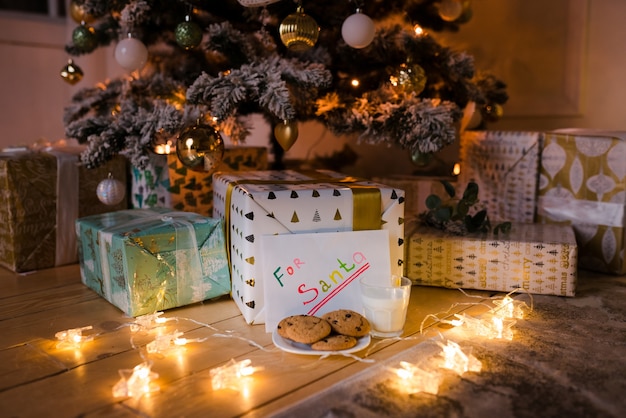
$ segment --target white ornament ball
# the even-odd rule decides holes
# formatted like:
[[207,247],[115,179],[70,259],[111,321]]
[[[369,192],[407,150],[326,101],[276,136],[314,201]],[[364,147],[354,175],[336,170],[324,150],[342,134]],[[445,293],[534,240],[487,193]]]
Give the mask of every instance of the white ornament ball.
[[139,40],[131,37],[119,41],[115,49],[115,58],[120,66],[129,71],[139,70],[146,64],[148,57],[148,51],[146,46]]
[[97,187],[96,193],[99,200],[103,203],[107,205],[116,205],[124,199],[125,195],[125,185],[120,181],[110,176],[108,178],[100,182]]
[[375,26],[373,21],[369,16],[357,11],[356,13],[350,16],[343,22],[342,29],[342,36],[345,42],[350,46],[358,49],[367,47],[373,40],[375,35]]

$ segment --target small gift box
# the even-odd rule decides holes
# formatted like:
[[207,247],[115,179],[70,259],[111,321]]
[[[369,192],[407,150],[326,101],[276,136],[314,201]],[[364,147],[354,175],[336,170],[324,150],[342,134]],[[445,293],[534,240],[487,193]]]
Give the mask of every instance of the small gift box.
[[[213,209],[213,172],[202,172],[194,171],[183,165],[175,154],[169,154],[168,159],[169,175],[170,181],[171,207],[177,210],[191,211],[205,215],[210,216]],[[268,163],[266,147],[249,147],[239,146],[226,148],[223,159],[218,168],[221,171],[235,171],[266,170]]]
[[404,253],[404,191],[373,182],[325,170],[305,172],[286,170],[280,171],[219,172],[215,174],[213,181],[215,200],[213,216],[225,218],[233,284],[232,295],[248,323],[260,324],[265,322],[263,286],[264,279],[256,264],[262,254],[259,236],[266,235],[312,232],[332,232],[385,229],[389,231],[389,239],[392,269],[395,274],[402,275]]
[[125,184],[127,165],[125,157],[117,157],[97,169],[88,169],[78,164],[81,147],[57,147],[34,151],[27,148],[0,153],[0,265],[16,272],[23,272],[74,263],[78,261],[74,223],[79,217],[128,208],[126,197],[117,205],[107,206],[98,199],[96,191],[99,183],[111,174]]
[[535,214],[539,163],[542,135],[538,132],[494,131],[464,131],[460,138],[460,171],[458,183],[462,188],[471,181],[479,185],[479,198],[486,208],[491,221],[500,222],[520,222],[533,223]]
[[76,232],[79,238],[81,281],[130,316],[137,316],[206,300],[230,293],[230,276],[224,243],[223,220],[209,218],[193,213],[173,211],[161,208],[126,210],[82,218],[76,221]]
[[617,274],[626,274],[626,265],[624,261],[625,235],[626,234],[624,212],[626,201],[626,132],[614,132],[572,129],[546,132],[542,152],[537,215],[537,222],[547,222],[571,224],[575,231],[580,253],[579,268]]
[[410,234],[407,246],[406,274],[416,284],[452,288],[459,288],[500,291],[505,292],[518,291],[540,294],[567,296],[574,296],[577,279],[577,260],[578,250],[573,229],[566,225],[513,223],[510,232],[496,235],[489,233],[470,234],[465,236],[452,235],[441,230],[418,224]]

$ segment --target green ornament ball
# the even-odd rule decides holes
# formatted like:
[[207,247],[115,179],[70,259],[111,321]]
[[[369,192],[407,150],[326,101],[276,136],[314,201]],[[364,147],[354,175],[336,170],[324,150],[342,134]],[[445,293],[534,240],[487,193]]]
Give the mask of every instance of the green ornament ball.
[[90,26],[86,25],[80,25],[73,30],[72,37],[72,41],[75,46],[80,50],[85,53],[89,53],[96,49],[98,44],[97,40],[97,36],[94,28]]
[[418,166],[419,167],[424,167],[430,164],[433,158],[433,157],[432,153],[423,153],[418,150],[415,150],[411,152],[411,159],[414,165]]
[[203,32],[201,27],[197,23],[189,21],[185,21],[177,25],[175,32],[175,37],[176,41],[182,48],[187,49],[192,49],[200,45],[202,40]]

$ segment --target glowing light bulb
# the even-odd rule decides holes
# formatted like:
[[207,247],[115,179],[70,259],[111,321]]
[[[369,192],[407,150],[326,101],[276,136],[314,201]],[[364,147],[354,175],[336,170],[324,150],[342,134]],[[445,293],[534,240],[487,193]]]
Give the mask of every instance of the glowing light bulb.
[[452,175],[457,176],[459,175],[461,170],[460,165],[459,163],[455,163],[453,167]]
[[427,371],[415,365],[402,360],[400,363],[401,368],[392,369],[396,374],[399,380],[398,387],[409,394],[424,392],[436,395],[442,378],[439,374]]
[[415,24],[413,29],[416,35],[416,36],[420,36],[425,34],[425,32],[423,28],[420,25],[416,24]]
[[82,343],[91,340],[95,337],[92,335],[86,336],[82,335],[82,332],[88,330],[92,330],[93,326],[89,325],[84,327],[71,329],[60,331],[55,334],[55,338],[58,340],[57,347],[60,348],[64,346],[70,346],[76,348],[80,347]]
[[160,390],[159,385],[154,380],[158,379],[158,374],[151,371],[151,364],[147,363],[141,363],[133,368],[132,370],[118,370],[121,378],[113,387],[112,392],[114,397],[129,397],[138,398]]
[[352,79],[351,81],[351,85],[354,87],[358,87],[360,85],[360,81],[357,79]]
[[442,349],[443,362],[440,367],[451,370],[460,375],[466,372],[480,372],[482,368],[482,363],[475,357],[473,355],[464,353],[458,344],[452,341],[448,340],[446,345],[438,341],[438,343]]
[[212,386],[213,390],[228,388],[238,391],[241,391],[248,386],[246,379],[256,372],[263,369],[262,367],[252,367],[250,358],[238,362],[232,359],[223,366],[211,370],[210,374],[212,382]]
[[159,326],[165,323],[171,319],[160,316],[163,315],[163,312],[157,312],[153,314],[148,314],[141,316],[136,317],[133,323],[130,324],[130,328],[132,332],[137,332],[141,330],[148,330]]
[[499,300],[493,300],[493,304],[497,306],[492,311],[493,314],[502,318],[510,318],[523,319],[530,308],[528,306],[525,302],[515,300],[508,295],[503,298]]

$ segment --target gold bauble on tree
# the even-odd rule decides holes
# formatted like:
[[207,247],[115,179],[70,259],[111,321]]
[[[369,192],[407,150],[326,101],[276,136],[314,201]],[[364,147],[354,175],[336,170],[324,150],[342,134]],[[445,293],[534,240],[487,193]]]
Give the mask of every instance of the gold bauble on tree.
[[489,103],[483,107],[482,111],[483,119],[488,122],[496,122],[500,120],[503,115],[503,108],[500,104],[494,103]]
[[95,16],[87,12],[84,4],[79,4],[79,2],[75,0],[72,0],[69,5],[69,13],[72,19],[77,23],[91,23],[95,20]]
[[288,15],[280,25],[279,30],[281,40],[283,44],[293,51],[304,51],[314,46],[318,39],[320,28],[316,21],[310,16],[305,13],[300,3],[295,13]]
[[282,123],[278,123],[274,128],[274,135],[277,141],[282,148],[287,151],[293,146],[296,141],[298,137],[298,127],[297,122],[284,120]]
[[427,78],[424,70],[420,65],[413,63],[405,63],[400,66],[389,78],[391,84],[396,91],[407,93],[413,93],[419,95],[424,90],[427,80]]
[[182,164],[194,171],[211,172],[215,171],[223,159],[224,153],[224,142],[219,132],[209,125],[203,124],[198,124],[194,126],[186,129],[178,136],[176,146],[176,152],[178,157]]
[[72,59],[69,59],[67,65],[61,69],[60,76],[67,82],[72,85],[78,83],[82,78],[84,74],[80,67],[74,63]]

